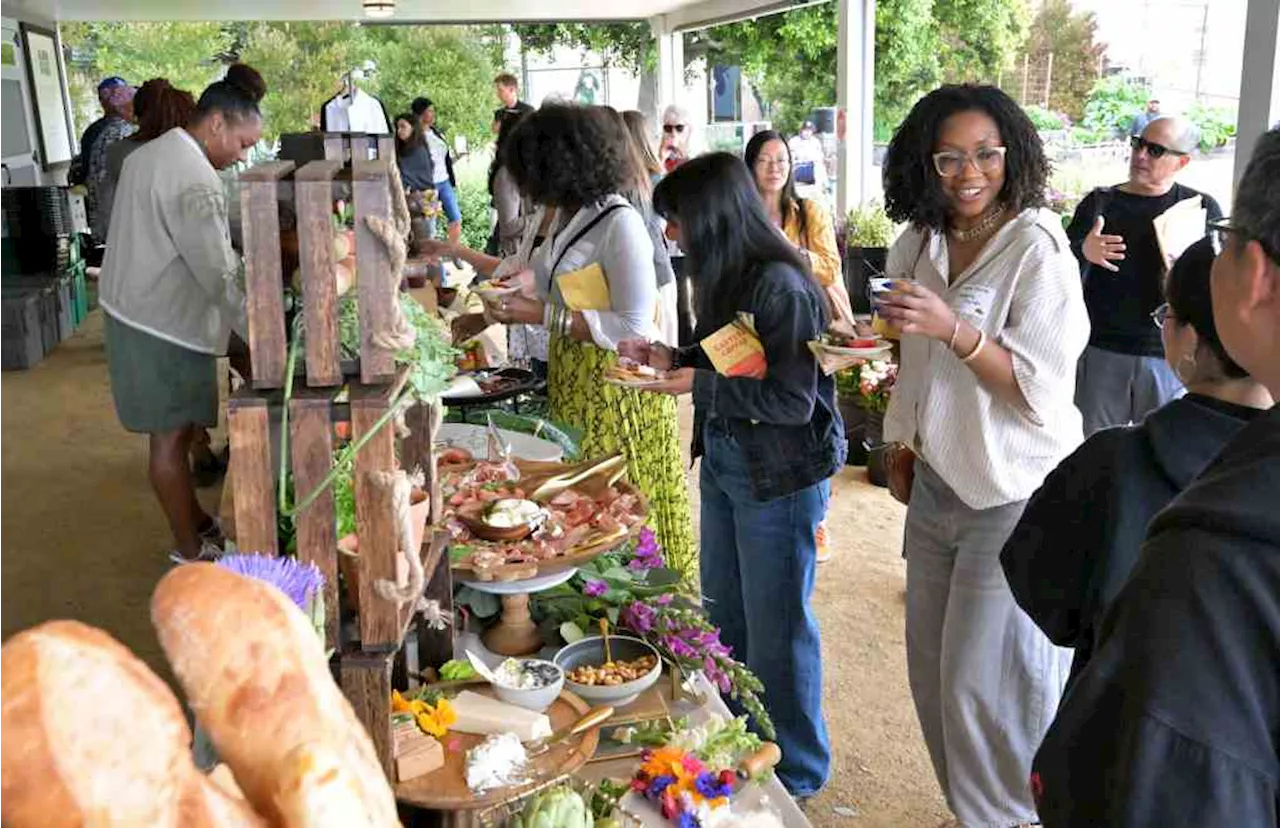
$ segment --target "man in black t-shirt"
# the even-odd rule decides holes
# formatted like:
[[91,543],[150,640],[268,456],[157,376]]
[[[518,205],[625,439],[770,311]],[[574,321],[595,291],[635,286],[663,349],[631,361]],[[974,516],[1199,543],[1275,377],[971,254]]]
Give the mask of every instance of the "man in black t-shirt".
[[1129,179],[1124,184],[1092,191],[1079,205],[1066,232],[1080,265],[1091,326],[1090,341],[1077,369],[1076,404],[1083,416],[1086,437],[1099,429],[1141,421],[1149,413],[1182,393],[1182,383],[1164,359],[1159,329],[1150,316],[1163,302],[1163,283],[1169,264],[1161,252],[1152,221],[1176,204],[1188,198],[1201,197],[1209,221],[1223,216],[1216,200],[1173,180],[1188,163],[1197,142],[1194,127],[1179,118],[1165,117],[1150,122],[1141,135],[1133,138]]
[[497,134],[504,119],[508,117],[518,117],[533,111],[534,107],[524,102],[519,100],[519,80],[513,75],[506,72],[497,76],[494,82],[495,92],[502,106],[495,110],[491,127],[492,133]]

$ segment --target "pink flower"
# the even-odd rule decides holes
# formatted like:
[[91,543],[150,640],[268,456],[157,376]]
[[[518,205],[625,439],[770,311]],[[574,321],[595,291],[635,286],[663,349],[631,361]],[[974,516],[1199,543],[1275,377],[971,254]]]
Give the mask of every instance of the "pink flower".
[[597,580],[588,580],[585,585],[583,591],[584,595],[591,597],[599,597],[605,595],[609,590],[608,584],[603,581]]

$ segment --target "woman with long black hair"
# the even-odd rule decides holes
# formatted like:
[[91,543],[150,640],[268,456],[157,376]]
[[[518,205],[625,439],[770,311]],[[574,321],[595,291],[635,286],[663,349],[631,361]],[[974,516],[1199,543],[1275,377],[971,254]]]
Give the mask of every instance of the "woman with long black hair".
[[1044,207],[1049,166],[1038,133],[1020,106],[995,87],[962,85],[938,88],[917,103],[891,140],[884,174],[888,216],[911,223],[890,249],[886,272],[900,281],[879,312],[902,331],[901,368],[885,420],[891,488],[908,506],[904,543],[907,566],[906,639],[910,687],[938,781],[953,812],[963,826],[1011,826],[1037,821],[1029,781],[1032,757],[1055,713],[1071,654],[1054,646],[1016,604],[1000,565],[1000,552],[1029,498],[1050,471],[1082,441],[1082,423],[1073,401],[1076,364],[1090,333],[1079,273],[1059,217]]
[[693,457],[701,457],[701,583],[713,621],[721,628],[722,639],[761,678],[783,756],[777,772],[791,794],[802,798],[816,794],[828,779],[831,749],[822,713],[821,657],[818,625],[810,606],[816,563],[815,533],[828,505],[830,477],[845,463],[846,446],[832,379],[821,372],[806,344],[827,329],[830,307],[805,258],[771,223],[744,162],[725,152],[691,159],[661,181],[654,194],[654,207],[667,221],[667,234],[685,249],[693,279],[700,342],[731,323],[749,325],[761,343],[767,366],[759,378],[718,374],[701,345],[675,350],[656,342],[630,341],[620,346],[620,353],[667,372],[651,390],[672,395],[692,393],[695,410]]

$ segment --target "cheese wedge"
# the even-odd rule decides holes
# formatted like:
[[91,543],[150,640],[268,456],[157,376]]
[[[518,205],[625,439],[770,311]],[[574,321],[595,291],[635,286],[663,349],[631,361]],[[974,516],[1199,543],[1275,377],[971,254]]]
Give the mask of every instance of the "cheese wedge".
[[524,742],[530,741],[550,736],[552,732],[550,721],[546,715],[490,698],[471,691],[463,691],[451,702],[458,718],[450,729],[459,732],[483,735],[511,732],[515,734]]

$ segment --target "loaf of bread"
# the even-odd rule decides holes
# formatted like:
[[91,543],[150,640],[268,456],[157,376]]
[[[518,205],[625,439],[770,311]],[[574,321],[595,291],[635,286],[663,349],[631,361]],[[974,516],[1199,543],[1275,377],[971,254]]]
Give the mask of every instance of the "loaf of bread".
[[164,650],[197,717],[251,805],[274,824],[291,828],[313,828],[333,824],[322,804],[343,814],[342,824],[351,828],[399,826],[394,798],[369,737],[332,678],[322,644],[309,620],[281,591],[265,583],[210,564],[189,564],[170,571],[160,582],[152,599],[152,620]]
[[0,819],[7,828],[79,826],[152,826],[156,828],[266,828],[245,802],[232,799],[199,773],[190,756],[191,734],[179,703],[167,686],[133,653],[102,631],[74,621],[53,621],[15,635],[0,648],[0,725],[4,736],[0,749]]

